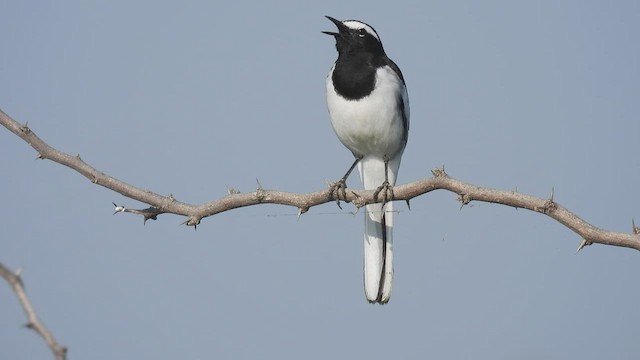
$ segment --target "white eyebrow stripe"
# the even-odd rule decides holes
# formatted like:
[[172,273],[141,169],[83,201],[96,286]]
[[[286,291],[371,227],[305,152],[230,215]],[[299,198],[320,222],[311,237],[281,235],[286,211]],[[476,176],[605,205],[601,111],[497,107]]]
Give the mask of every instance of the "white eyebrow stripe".
[[370,26],[366,24],[356,20],[350,20],[342,22],[344,25],[352,29],[359,29],[363,28],[371,35],[379,41],[380,41],[380,39],[378,35],[374,29]]

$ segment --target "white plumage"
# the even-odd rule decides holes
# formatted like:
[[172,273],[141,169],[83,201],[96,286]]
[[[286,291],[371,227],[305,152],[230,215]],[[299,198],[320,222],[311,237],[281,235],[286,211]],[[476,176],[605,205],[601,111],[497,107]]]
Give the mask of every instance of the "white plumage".
[[[377,190],[379,198],[386,204],[370,204],[365,207],[364,252],[364,275],[365,293],[369,302],[384,304],[388,302],[391,292],[393,273],[393,212],[392,195],[389,188],[395,185],[403,151],[407,142],[409,126],[409,107],[407,91],[401,72],[397,65],[386,56],[379,36],[373,27],[356,20],[341,21],[327,16],[338,28],[338,32],[323,31],[335,38],[338,57],[326,80],[327,101],[333,128],[339,139],[355,156],[364,190]],[[338,184],[345,186],[344,182],[353,168],[353,166]]]
[[[375,190],[385,182],[385,160],[388,160],[388,181],[391,186],[395,184],[408,129],[409,109],[407,92],[402,80],[388,65],[377,69],[374,90],[366,97],[356,100],[348,100],[336,93],[331,79],[334,67],[330,72],[326,82],[327,92],[327,101],[333,129],[342,143],[355,154],[364,154],[358,165],[364,189]],[[393,204],[390,202],[385,205],[385,230],[382,223],[383,209],[381,204],[373,204],[365,206],[364,259],[364,271],[365,293],[368,301],[385,303],[389,300],[393,275]],[[399,109],[403,105],[405,119]],[[383,248],[386,241],[386,249]]]

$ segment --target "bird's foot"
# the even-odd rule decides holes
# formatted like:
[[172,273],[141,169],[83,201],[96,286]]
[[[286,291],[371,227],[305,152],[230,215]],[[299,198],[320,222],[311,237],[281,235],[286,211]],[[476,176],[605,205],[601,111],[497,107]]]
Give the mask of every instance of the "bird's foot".
[[375,201],[378,201],[379,196],[382,195],[382,203],[383,207],[387,202],[393,201],[394,197],[393,187],[391,186],[389,182],[385,180],[375,191],[373,195]]
[[329,184],[330,189],[330,193],[335,200],[337,205],[341,210],[342,208],[340,202],[341,200],[346,201],[346,190],[347,186],[346,183],[346,179],[343,178],[335,182]]

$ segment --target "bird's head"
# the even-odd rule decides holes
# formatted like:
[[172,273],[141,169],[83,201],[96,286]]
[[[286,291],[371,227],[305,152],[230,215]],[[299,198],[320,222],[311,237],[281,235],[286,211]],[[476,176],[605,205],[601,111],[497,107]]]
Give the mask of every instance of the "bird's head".
[[373,27],[363,22],[356,20],[349,20],[341,21],[329,16],[325,16],[337,26],[338,32],[323,31],[324,34],[334,36],[339,54],[358,53],[363,53],[384,54],[383,46],[377,33]]

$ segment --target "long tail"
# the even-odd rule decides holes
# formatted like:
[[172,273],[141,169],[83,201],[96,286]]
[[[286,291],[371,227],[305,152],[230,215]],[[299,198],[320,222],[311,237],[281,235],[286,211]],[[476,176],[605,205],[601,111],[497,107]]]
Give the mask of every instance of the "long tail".
[[[393,273],[393,206],[390,201],[383,208],[381,204],[370,204],[365,207],[364,256],[364,275],[365,293],[367,300],[371,303],[385,304],[389,301],[391,292]],[[371,190],[377,189],[385,180],[385,163],[381,158],[365,157],[359,162],[359,168],[364,189]],[[399,163],[399,161],[389,162],[388,181],[393,187]]]

